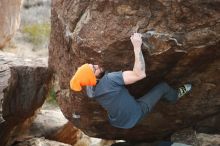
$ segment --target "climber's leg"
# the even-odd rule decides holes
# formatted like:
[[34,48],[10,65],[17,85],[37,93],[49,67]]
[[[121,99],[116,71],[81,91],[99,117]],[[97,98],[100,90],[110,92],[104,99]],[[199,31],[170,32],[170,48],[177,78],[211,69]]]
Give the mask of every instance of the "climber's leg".
[[157,85],[146,94],[136,101],[140,102],[139,103],[144,113],[146,113],[150,112],[158,101],[163,97],[167,100],[170,101],[176,101],[178,96],[177,91],[170,87],[167,83],[163,82]]

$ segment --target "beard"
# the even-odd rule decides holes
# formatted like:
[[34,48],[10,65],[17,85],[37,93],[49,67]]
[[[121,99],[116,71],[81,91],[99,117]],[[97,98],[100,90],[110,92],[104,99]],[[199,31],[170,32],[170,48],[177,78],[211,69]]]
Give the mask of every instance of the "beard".
[[97,76],[96,77],[97,79],[101,79],[105,74],[107,72],[103,71]]

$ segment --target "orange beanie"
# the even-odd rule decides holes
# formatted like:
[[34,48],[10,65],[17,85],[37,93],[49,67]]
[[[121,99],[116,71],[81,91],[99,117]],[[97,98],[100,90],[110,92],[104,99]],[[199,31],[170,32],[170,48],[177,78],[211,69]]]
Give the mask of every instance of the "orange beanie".
[[85,85],[94,86],[96,85],[96,78],[94,73],[92,69],[88,64],[85,64],[83,65],[77,69],[76,73],[75,74],[72,78],[70,82],[70,88],[75,91],[80,91],[82,90],[82,86],[87,86]]

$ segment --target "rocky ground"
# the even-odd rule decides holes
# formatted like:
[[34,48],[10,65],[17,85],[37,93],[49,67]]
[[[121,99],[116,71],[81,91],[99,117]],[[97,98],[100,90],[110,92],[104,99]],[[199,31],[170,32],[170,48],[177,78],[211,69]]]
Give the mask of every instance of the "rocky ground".
[[[3,49],[3,51],[8,52],[14,53],[21,58],[25,58],[29,57],[34,58],[48,58],[48,47],[50,31],[50,19],[51,13],[50,9],[51,1],[49,0],[24,0],[21,13],[21,23],[20,28],[15,35],[8,46]],[[16,146],[22,146],[31,145],[35,146],[44,145],[49,145],[53,146],[57,145],[61,146],[68,146],[68,144],[53,142],[55,141],[50,141],[44,138],[44,135],[49,132],[53,132],[54,127],[60,127],[68,122],[61,111],[55,100],[53,93],[50,93],[50,97],[46,100],[41,110],[38,111],[37,116],[28,132],[29,135],[18,138],[18,143],[13,144]],[[220,139],[219,135],[215,135],[197,134],[192,130],[189,131],[191,132],[187,131],[183,134],[180,131],[180,135],[176,134],[173,135],[171,140],[177,142],[184,143],[192,145],[211,145],[215,145],[220,143],[219,140]],[[74,146],[109,146],[116,141],[107,141],[95,138],[91,138],[84,134],[82,134],[80,140]],[[142,144],[134,144],[124,143],[123,145],[134,145],[139,146]],[[180,139],[182,135],[186,135],[184,138]],[[23,142],[22,141],[26,139],[30,139]],[[145,142],[141,145],[147,145]]]

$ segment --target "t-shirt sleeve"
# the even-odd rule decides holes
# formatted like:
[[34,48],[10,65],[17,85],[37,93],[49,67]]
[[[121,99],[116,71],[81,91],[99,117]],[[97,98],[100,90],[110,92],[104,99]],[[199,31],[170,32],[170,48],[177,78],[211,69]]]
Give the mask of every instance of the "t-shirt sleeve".
[[113,84],[118,85],[124,85],[125,84],[124,81],[122,74],[122,71],[117,71],[119,72],[114,72],[108,73],[107,78],[108,76],[108,78]]

